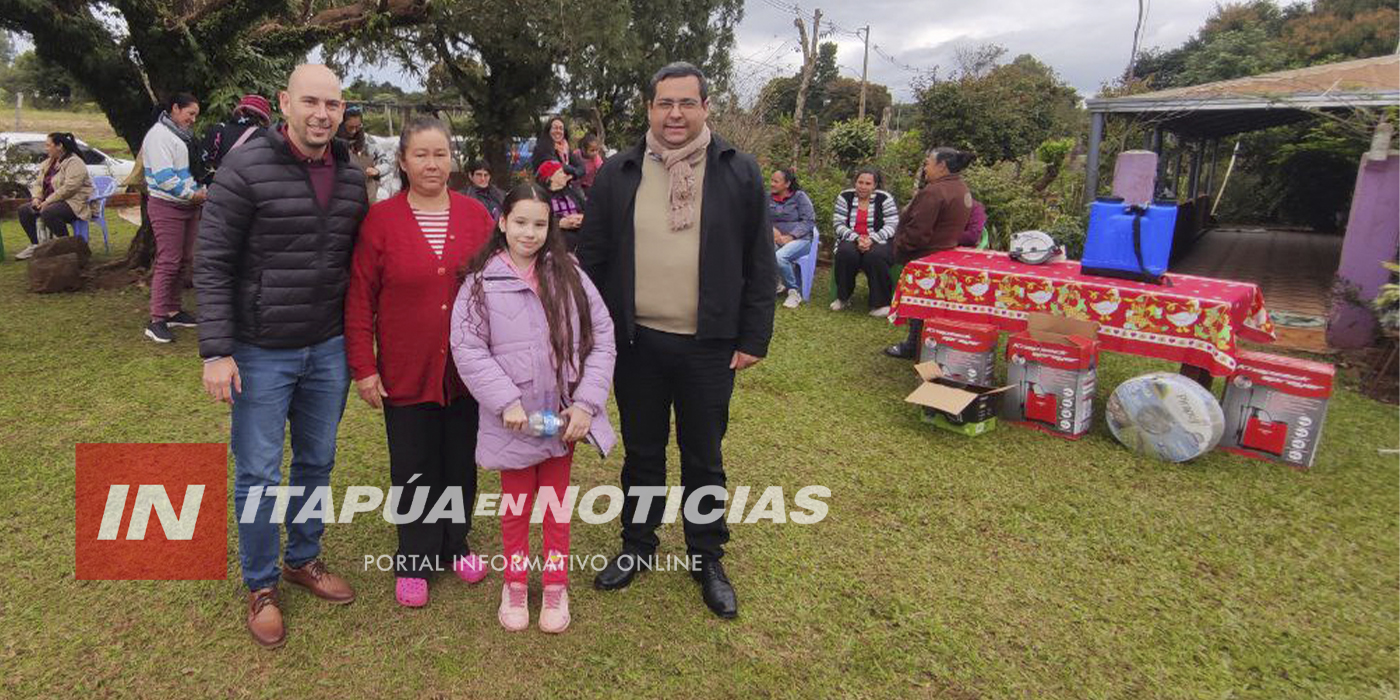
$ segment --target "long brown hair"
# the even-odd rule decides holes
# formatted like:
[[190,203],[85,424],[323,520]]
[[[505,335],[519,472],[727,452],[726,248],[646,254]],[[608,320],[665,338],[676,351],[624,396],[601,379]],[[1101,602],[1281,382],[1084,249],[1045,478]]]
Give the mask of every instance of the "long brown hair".
[[[525,201],[539,202],[545,205],[549,218],[548,233],[535,258],[535,272],[538,284],[538,293],[545,312],[558,388],[565,389],[565,368],[572,368],[581,379],[583,363],[591,353],[594,344],[590,306],[577,265],[568,251],[566,241],[550,206],[550,194],[541,187],[530,182],[516,186],[508,193],[502,205],[500,217],[490,238],[462,270],[461,276],[470,284],[469,303],[473,304],[484,323],[487,318],[482,272],[494,256],[509,249],[503,228],[516,204]],[[572,311],[576,311],[578,322],[577,354],[574,352],[575,330],[570,321]],[[567,396],[572,394],[577,385],[576,381],[567,385]]]

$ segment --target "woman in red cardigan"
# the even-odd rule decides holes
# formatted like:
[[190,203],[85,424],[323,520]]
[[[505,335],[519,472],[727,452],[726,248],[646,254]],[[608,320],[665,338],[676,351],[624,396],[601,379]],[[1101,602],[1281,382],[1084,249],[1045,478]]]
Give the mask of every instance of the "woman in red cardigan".
[[[399,142],[398,161],[401,193],[371,207],[361,227],[354,254],[345,305],[345,332],[347,360],[360,397],[373,408],[383,408],[390,459],[390,479],[401,495],[390,511],[397,517],[396,598],[402,605],[419,608],[428,602],[428,575],[449,567],[462,579],[473,584],[486,576],[485,561],[468,550],[467,541],[476,488],[475,447],[479,410],[454,369],[449,348],[449,320],[459,283],[458,272],[489,237],[494,221],[478,201],[447,189],[452,149],[446,125],[430,117],[418,117],[406,125]],[[445,494],[457,513],[425,521]],[[420,509],[415,502],[424,488],[427,495]]]

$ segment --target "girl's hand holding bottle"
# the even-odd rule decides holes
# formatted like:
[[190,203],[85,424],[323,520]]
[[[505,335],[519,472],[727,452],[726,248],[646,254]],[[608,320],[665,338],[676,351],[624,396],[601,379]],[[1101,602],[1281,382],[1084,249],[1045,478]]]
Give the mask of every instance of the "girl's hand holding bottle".
[[503,425],[508,429],[518,431],[524,431],[528,422],[528,416],[519,401],[518,401],[505,410],[502,416]]
[[567,417],[568,421],[563,437],[564,441],[571,443],[580,441],[586,437],[591,427],[593,415],[585,409],[575,404],[564,409],[561,413],[561,417]]

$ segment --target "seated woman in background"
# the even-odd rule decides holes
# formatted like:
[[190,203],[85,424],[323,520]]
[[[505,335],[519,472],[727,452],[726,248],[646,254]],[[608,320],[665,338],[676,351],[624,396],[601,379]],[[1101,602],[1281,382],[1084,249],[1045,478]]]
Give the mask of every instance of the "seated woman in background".
[[577,249],[579,234],[583,223],[585,198],[583,194],[573,182],[573,176],[561,162],[556,160],[547,160],[538,167],[537,174],[537,182],[549,192],[551,210],[565,236],[568,249],[571,254]]
[[[975,158],[975,154],[948,147],[939,147],[928,151],[922,171],[925,184],[915,195],[903,213],[894,237],[895,261],[902,265],[940,251],[955,248],[967,226],[973,203],[972,196],[960,174]],[[907,339],[884,349],[888,356],[905,359],[915,358],[923,325],[921,321],[909,320]]]
[[811,248],[815,226],[815,213],[813,204],[808,196],[800,187],[795,174],[791,169],[781,169],[774,172],[770,179],[770,207],[779,279],[776,293],[788,292],[783,307],[796,309],[802,301],[794,268],[795,262],[807,254]]
[[91,216],[88,201],[93,192],[93,184],[84,162],[79,154],[75,138],[71,133],[54,132],[49,134],[44,144],[48,157],[40,166],[37,176],[31,185],[31,200],[18,209],[18,218],[31,244],[16,255],[16,259],[27,259],[32,256],[39,241],[38,223],[42,222],[51,238],[68,235],[68,225],[79,219],[86,220]]
[[856,171],[852,189],[845,190],[837,196],[834,208],[833,221],[836,239],[834,271],[837,291],[830,308],[835,312],[846,308],[854,291],[857,273],[864,271],[868,282],[870,315],[879,317],[888,316],[893,288],[890,271],[893,262],[892,239],[899,220],[897,204],[893,196],[881,188],[882,178],[878,172],[870,167]]
[[985,208],[981,202],[974,199],[966,227],[959,239],[958,246],[963,247],[976,247],[980,244],[987,219]]

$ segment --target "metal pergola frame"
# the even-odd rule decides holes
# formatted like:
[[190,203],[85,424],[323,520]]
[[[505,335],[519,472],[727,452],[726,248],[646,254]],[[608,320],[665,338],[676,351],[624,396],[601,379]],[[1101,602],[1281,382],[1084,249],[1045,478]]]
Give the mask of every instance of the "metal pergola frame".
[[[1085,201],[1092,202],[1097,192],[1102,139],[1108,115],[1122,115],[1151,128],[1148,148],[1162,155],[1163,133],[1173,133],[1179,141],[1194,143],[1188,177],[1190,197],[1197,195],[1205,151],[1212,153],[1206,188],[1211,189],[1220,138],[1311,119],[1328,114],[1343,115],[1362,109],[1400,106],[1400,56],[1393,55],[1345,62],[1129,96],[1085,100],[1090,116],[1090,132],[1086,168]],[[1164,159],[1159,164],[1159,179],[1168,164]],[[1175,177],[1180,177],[1181,162],[1178,156]]]

